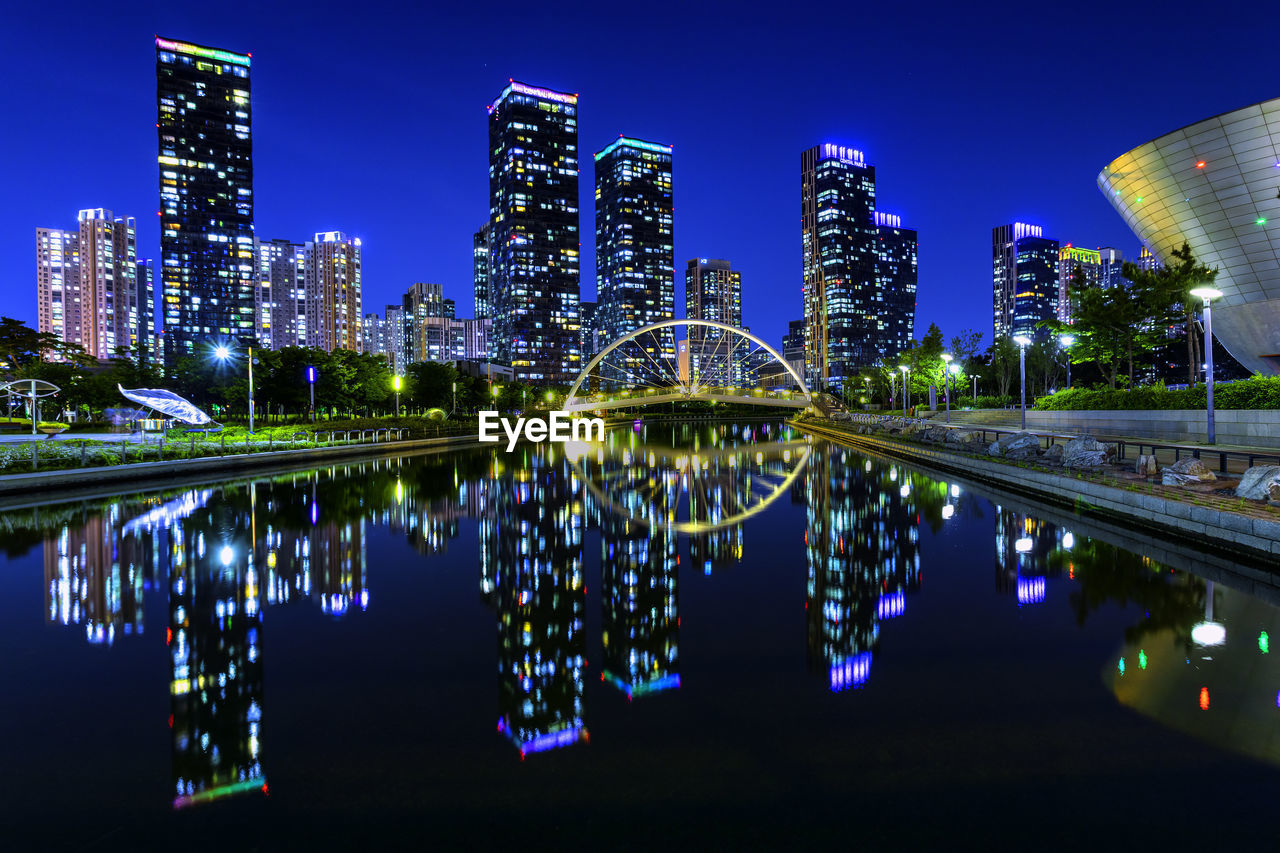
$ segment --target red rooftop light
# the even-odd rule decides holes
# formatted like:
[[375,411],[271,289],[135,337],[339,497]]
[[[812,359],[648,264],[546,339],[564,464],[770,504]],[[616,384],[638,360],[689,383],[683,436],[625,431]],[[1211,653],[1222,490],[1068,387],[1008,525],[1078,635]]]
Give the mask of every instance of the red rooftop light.
[[1203,161],[1198,161],[1196,164],[1196,168],[1205,168],[1207,162]]

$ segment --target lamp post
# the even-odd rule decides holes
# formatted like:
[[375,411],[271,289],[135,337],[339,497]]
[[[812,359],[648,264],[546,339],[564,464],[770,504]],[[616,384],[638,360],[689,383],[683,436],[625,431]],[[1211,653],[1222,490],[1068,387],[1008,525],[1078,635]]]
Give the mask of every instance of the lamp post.
[[903,373],[904,378],[903,379],[904,384],[903,388],[904,392],[904,417],[908,417],[909,401],[909,365],[900,365],[900,369]]
[[314,388],[318,375],[317,369],[313,366],[308,366],[306,370],[306,377],[309,385],[310,405],[310,418],[311,422],[315,423]]
[[1071,364],[1069,350],[1070,346],[1076,341],[1074,335],[1061,335],[1059,340],[1067,356],[1066,362],[1067,376],[1067,385],[1068,391],[1071,387]]
[[[248,347],[248,407],[249,433],[254,433],[254,411],[253,388],[253,347]],[[215,357],[222,362],[228,361],[232,353],[227,345],[217,345],[214,350]]]
[[862,401],[865,410],[867,402],[870,398],[870,385],[871,379],[868,375],[863,377],[864,385],[864,396]]
[[[948,379],[950,380],[950,376],[958,376],[962,370],[961,366],[953,363],[948,366],[948,371],[949,375]],[[949,417],[948,420],[949,423]]]
[[1018,335],[1013,338],[1014,342],[1018,344],[1020,355],[1020,385],[1021,407],[1021,429],[1025,431],[1026,426],[1025,361],[1025,357],[1026,347],[1032,342],[1029,338],[1023,335]]
[[402,389],[403,381],[402,376],[396,374],[393,378],[393,387],[395,394],[395,412],[397,419],[400,415],[400,393]]
[[973,386],[973,406],[976,410],[977,406],[976,404],[977,398],[977,384],[978,378],[976,373],[972,376]]
[[1209,444],[1216,444],[1216,432],[1214,402],[1214,375],[1212,334],[1211,301],[1222,296],[1222,292],[1212,287],[1204,286],[1191,289],[1190,294],[1203,299],[1204,317],[1204,345],[1206,361],[1207,423],[1207,436]]
[[456,412],[456,396],[457,384],[455,380],[452,384],[452,404],[451,415]]
[[944,362],[944,379],[945,401],[946,413],[945,422],[950,424],[950,378],[953,356],[948,353],[944,353],[940,356]]

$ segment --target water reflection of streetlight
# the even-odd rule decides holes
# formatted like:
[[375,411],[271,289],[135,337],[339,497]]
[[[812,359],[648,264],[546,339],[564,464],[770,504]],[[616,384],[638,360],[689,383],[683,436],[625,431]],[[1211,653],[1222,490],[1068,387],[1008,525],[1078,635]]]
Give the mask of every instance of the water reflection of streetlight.
[[1193,626],[1191,632],[1191,639],[1200,646],[1208,647],[1220,645],[1225,642],[1226,635],[1225,626],[1213,620],[1214,581],[1206,581],[1205,619]]

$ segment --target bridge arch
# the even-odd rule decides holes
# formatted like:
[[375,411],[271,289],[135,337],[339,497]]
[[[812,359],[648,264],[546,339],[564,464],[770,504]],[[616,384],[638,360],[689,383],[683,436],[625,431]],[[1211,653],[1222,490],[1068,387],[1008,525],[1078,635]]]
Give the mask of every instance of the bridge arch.
[[[564,408],[570,412],[658,404],[683,399],[715,400],[801,408],[814,404],[814,399],[803,378],[773,347],[749,331],[718,321],[695,319],[675,319],[657,322],[632,331],[602,349],[583,369],[570,389]],[[744,359],[762,351],[781,366],[794,382],[799,391],[764,395],[759,388],[753,393],[742,393],[736,378],[742,376],[735,360],[742,341],[749,342],[742,352]],[[675,328],[703,328],[715,331],[715,346],[711,352],[689,353],[690,365],[683,377],[677,364],[666,363],[676,352]],[[608,381],[647,388],[645,394],[633,398],[625,391],[616,397],[599,399],[582,393],[583,384],[602,368],[611,368],[616,375]],[[632,344],[649,363],[645,364],[640,356],[626,353],[624,348]],[[729,382],[714,387],[708,380],[725,377]],[[655,358],[650,350],[655,344],[666,354]],[[704,358],[713,366],[704,374]],[[664,333],[669,334],[672,345],[668,350]],[[692,366],[695,356],[700,364],[696,372]],[[612,363],[619,360],[629,363],[630,367]],[[699,341],[705,343],[707,337],[699,335]],[[692,334],[684,340],[693,341]]]

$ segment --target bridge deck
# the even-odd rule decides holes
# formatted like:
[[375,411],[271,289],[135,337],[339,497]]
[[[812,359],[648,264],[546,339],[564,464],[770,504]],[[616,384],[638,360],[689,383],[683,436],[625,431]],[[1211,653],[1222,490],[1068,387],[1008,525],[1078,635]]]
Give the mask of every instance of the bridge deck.
[[598,411],[621,408],[654,406],[674,402],[696,400],[800,409],[808,407],[811,402],[801,394],[782,396],[705,393],[687,394],[677,389],[667,393],[644,393],[628,396],[613,397],[603,400],[596,398],[577,399],[565,403],[564,410],[571,412]]

